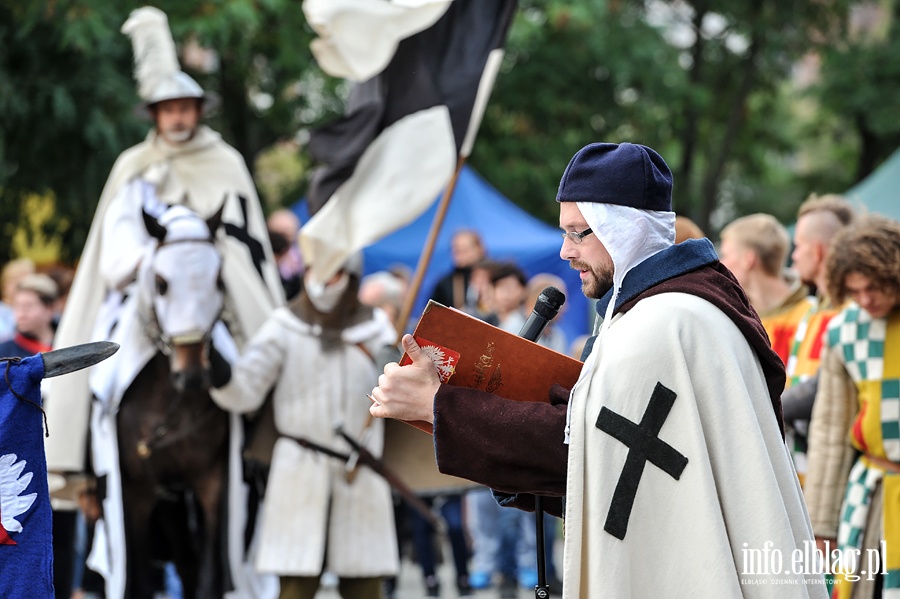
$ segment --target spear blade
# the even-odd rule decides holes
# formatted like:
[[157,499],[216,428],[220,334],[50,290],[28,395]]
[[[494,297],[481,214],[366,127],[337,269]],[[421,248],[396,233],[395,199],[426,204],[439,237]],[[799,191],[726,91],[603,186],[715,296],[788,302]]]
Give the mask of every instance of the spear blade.
[[44,378],[53,377],[69,373],[89,367],[102,361],[116,352],[119,348],[118,344],[106,340],[82,344],[40,353],[44,363]]

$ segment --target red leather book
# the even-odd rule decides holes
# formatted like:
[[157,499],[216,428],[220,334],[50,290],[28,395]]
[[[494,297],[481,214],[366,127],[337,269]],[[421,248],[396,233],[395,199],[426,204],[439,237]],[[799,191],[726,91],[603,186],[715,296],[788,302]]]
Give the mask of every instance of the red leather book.
[[[577,380],[582,366],[581,362],[496,327],[456,309],[447,307],[430,300],[413,333],[416,341],[436,364],[443,383],[486,391],[507,399],[522,401],[549,401],[548,392],[554,382],[571,389]],[[422,421],[405,421],[428,433],[432,433],[432,424]],[[411,363],[409,356],[404,354],[399,363],[403,365]]]

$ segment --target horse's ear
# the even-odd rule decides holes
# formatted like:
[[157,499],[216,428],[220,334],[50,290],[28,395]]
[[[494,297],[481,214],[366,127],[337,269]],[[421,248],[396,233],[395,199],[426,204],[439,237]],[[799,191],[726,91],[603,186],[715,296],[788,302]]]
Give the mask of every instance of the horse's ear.
[[162,242],[165,238],[167,233],[167,229],[159,223],[158,219],[147,212],[146,210],[142,209],[142,215],[146,230],[152,236]]
[[217,211],[209,217],[206,220],[211,236],[215,238],[216,232],[222,223],[222,217],[227,197],[227,194]]

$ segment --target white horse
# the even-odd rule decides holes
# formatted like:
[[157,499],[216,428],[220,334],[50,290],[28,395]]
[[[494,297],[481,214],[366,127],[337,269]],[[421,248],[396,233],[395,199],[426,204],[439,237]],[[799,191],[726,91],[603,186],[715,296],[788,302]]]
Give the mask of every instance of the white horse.
[[96,527],[103,542],[95,541],[91,559],[107,580],[108,597],[150,598],[160,590],[160,562],[169,561],[175,563],[186,598],[223,598],[243,581],[243,530],[232,531],[234,509],[243,497],[233,493],[235,479],[241,478],[235,457],[240,418],[219,409],[210,397],[209,347],[214,331],[219,339],[228,334],[220,319],[226,297],[221,277],[222,257],[214,241],[223,210],[205,220],[184,206],[173,206],[156,218],[144,213],[145,228],[154,240],[143,255],[130,301],[137,305],[130,320],[120,322],[115,332],[130,358],[116,367],[123,374],[121,400],[95,406],[92,424],[95,462],[99,475],[107,481],[103,506],[105,519]]

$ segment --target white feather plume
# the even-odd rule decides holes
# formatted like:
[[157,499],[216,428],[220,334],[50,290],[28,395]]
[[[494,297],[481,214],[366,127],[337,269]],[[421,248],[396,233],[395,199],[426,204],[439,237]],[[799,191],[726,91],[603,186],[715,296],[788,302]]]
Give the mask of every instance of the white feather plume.
[[177,57],[175,44],[170,31],[166,14],[157,8],[148,6],[134,10],[120,30],[131,38],[134,51],[135,69],[135,78],[138,84],[138,93],[145,100],[149,98],[159,83],[168,76],[179,71],[180,67]]

